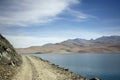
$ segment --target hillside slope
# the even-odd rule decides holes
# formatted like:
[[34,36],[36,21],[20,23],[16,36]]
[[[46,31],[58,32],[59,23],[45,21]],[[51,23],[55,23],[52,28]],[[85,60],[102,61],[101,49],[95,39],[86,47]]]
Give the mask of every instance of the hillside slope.
[[98,38],[94,40],[93,39],[89,40],[81,39],[80,38],[72,39],[67,40],[60,43],[53,44],[49,44],[41,46],[34,46],[26,48],[20,48],[15,50],[19,53],[97,53],[95,52],[100,53],[119,53],[120,51],[120,36],[104,36],[99,38]]
[[0,80],[10,80],[10,76],[11,78],[15,73],[15,69],[18,68],[16,67],[20,65],[22,61],[20,56],[18,55],[11,44],[1,35],[0,36]]

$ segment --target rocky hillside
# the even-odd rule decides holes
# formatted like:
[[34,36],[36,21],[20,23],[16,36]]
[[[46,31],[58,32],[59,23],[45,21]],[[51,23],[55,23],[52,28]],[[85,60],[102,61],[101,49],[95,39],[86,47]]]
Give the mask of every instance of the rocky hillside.
[[16,74],[14,73],[16,68],[16,67],[20,65],[22,61],[21,58],[16,52],[11,44],[0,34],[0,80],[11,80],[8,78],[12,77],[12,75]]
[[84,53],[82,52],[87,53],[91,53],[89,52],[94,53],[94,52],[97,53],[95,52],[100,53],[111,53],[111,52],[115,53],[119,53],[120,51],[120,36],[105,36],[98,38],[94,40],[93,39],[89,40],[81,39],[80,38],[72,39],[67,40],[60,43],[52,44],[48,44],[41,46],[34,46],[27,48],[17,49],[17,52],[20,53]]

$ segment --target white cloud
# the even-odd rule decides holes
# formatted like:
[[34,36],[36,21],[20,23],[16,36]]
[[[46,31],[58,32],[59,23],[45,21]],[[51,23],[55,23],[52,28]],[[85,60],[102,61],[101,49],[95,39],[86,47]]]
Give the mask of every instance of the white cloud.
[[6,6],[5,6],[1,8],[0,9],[1,10],[0,17],[0,24],[3,25],[16,25],[25,26],[30,24],[39,23],[44,23],[52,21],[57,15],[61,13],[66,9],[68,8],[70,4],[78,3],[78,0],[19,0],[21,1],[17,0],[11,0],[13,1],[8,1]]
[[84,21],[90,19],[94,19],[98,18],[94,16],[89,14],[84,13],[80,11],[75,10],[68,8],[67,10],[70,15],[74,17],[75,18],[73,20],[77,21],[75,20],[80,21]]
[[25,36],[12,36],[4,35],[11,43],[15,48],[23,48],[33,46],[38,46],[43,45],[49,43],[55,43],[60,42],[65,40],[65,38],[49,37],[39,37]]

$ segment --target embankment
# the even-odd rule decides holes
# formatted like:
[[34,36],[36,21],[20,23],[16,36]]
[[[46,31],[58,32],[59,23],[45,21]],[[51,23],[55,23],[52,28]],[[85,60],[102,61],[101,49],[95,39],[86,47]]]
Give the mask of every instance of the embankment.
[[11,79],[14,80],[86,80],[86,78],[83,78],[83,77],[72,72],[68,71],[68,69],[61,68],[54,64],[46,60],[43,60],[43,59],[31,56],[24,56],[22,57],[23,61],[23,62],[21,66],[18,71],[18,73]]

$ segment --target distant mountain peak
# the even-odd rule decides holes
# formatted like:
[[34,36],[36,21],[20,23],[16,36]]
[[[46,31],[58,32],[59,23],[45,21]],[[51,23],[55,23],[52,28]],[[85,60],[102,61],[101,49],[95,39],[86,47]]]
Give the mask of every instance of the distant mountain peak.
[[65,41],[66,43],[66,41],[73,42],[87,42],[88,40],[80,38],[76,38],[74,39],[69,39]]
[[104,42],[120,42],[120,36],[102,36],[102,37],[95,39],[95,41]]
[[120,52],[120,36],[103,36],[101,37],[96,39],[92,39],[88,40],[79,38],[71,39],[69,39],[60,43],[52,44],[47,44],[40,47],[36,47],[28,49],[22,49],[18,50],[18,52],[27,53],[31,53],[29,52],[34,53],[39,53],[37,52],[44,53],[81,53],[81,52],[83,53],[88,52],[86,53],[93,52],[98,52],[102,53],[103,51],[103,53],[110,52],[110,53],[112,52],[116,52],[116,53]]

